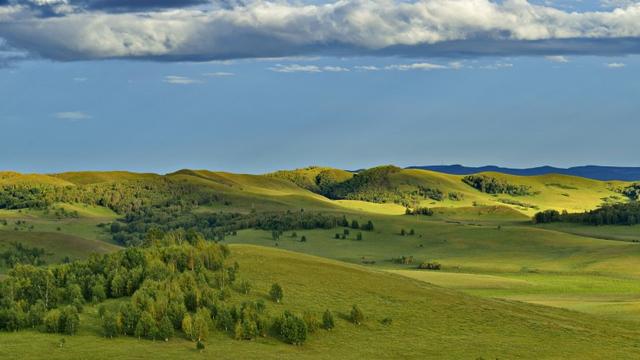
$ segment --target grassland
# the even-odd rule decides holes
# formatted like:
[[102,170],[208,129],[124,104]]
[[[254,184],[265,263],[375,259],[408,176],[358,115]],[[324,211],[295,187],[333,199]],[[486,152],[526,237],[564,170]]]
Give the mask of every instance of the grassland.
[[[336,329],[314,334],[302,347],[290,346],[269,338],[252,341],[236,341],[221,333],[215,333],[207,342],[207,348],[199,353],[192,342],[175,338],[166,343],[128,338],[106,339],[100,336],[95,308],[88,307],[82,317],[82,326],[78,335],[67,338],[63,348],[58,347],[60,336],[32,332],[0,333],[0,357],[7,359],[29,358],[72,359],[148,358],[152,354],[156,359],[227,358],[420,358],[446,359],[505,358],[539,359],[566,358],[605,358],[632,359],[635,355],[639,333],[630,323],[614,323],[571,311],[510,301],[483,299],[381,271],[281,250],[243,245],[232,246],[233,257],[240,263],[242,276],[255,284],[255,291],[249,295],[233,295],[238,302],[247,297],[266,297],[270,284],[275,281],[281,283],[286,292],[282,305],[269,304],[268,309],[276,315],[284,307],[299,311],[309,309],[320,312],[328,308],[339,314]],[[354,301],[365,311],[366,321],[358,327],[342,319]],[[389,326],[380,323],[385,317],[393,320]]]
[[[555,175],[527,177],[487,174],[513,184],[529,186],[535,195],[519,196],[484,194],[461,182],[462,177],[419,170],[405,170],[392,174],[386,183],[397,189],[418,184],[464,195],[461,200],[423,200],[419,205],[434,209],[434,216],[406,216],[402,205],[351,200],[331,200],[315,192],[313,181],[321,169],[303,173],[300,182],[309,184],[305,187],[281,177],[184,170],[167,175],[120,173],[73,173],[53,175],[1,174],[0,183],[11,184],[38,182],[69,186],[126,180],[159,181],[164,178],[210,189],[223,200],[196,208],[195,212],[316,211],[343,214],[362,223],[373,220],[375,231],[363,231],[363,240],[355,240],[359,230],[351,230],[347,239],[334,239],[344,228],[297,231],[296,238],[288,231],[275,243],[270,231],[244,230],[228,238],[247,278],[255,284],[254,296],[264,297],[272,281],[279,281],[286,290],[286,307],[301,311],[310,306],[318,313],[328,307],[344,316],[354,302],[362,306],[368,318],[366,325],[357,328],[341,318],[335,331],[314,335],[303,347],[293,347],[268,339],[238,343],[221,333],[213,336],[203,353],[195,352],[193,343],[177,339],[168,343],[122,338],[111,340],[100,338],[95,308],[87,307],[80,335],[68,338],[64,348],[57,347],[60,336],[31,332],[0,334],[0,356],[4,358],[62,358],[145,358],[152,352],[155,358],[197,358],[214,356],[225,358],[474,358],[633,358],[637,351],[637,323],[640,319],[640,243],[640,228],[619,226],[596,227],[566,224],[532,225],[529,219],[535,208],[505,203],[504,198],[546,209],[581,211],[594,208],[606,201],[626,201],[614,190],[626,184]],[[101,224],[110,223],[119,216],[105,207],[62,203],[54,205],[79,216],[60,219],[41,210],[0,210],[0,219],[7,219],[7,226],[0,225],[0,252],[11,240],[46,249],[48,262],[60,262],[64,257],[81,258],[92,252],[117,251]],[[440,272],[415,270],[421,261],[437,261],[444,266]],[[408,265],[395,264],[391,259],[411,255],[415,263]],[[390,327],[379,323],[385,316],[394,319]],[[351,176],[339,171],[331,176],[344,180]],[[414,230],[414,236],[400,236],[401,230]]]

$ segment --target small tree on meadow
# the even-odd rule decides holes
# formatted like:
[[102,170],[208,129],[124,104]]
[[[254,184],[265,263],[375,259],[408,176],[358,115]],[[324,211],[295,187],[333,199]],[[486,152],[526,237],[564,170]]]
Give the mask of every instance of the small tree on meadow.
[[250,292],[252,287],[251,283],[248,280],[244,280],[240,282],[239,287],[239,291],[243,294],[248,295]]
[[306,341],[308,331],[307,326],[304,320],[288,311],[285,311],[282,317],[277,320],[275,326],[278,331],[280,336],[285,342],[296,345],[300,345]]
[[326,330],[330,330],[334,328],[335,326],[334,318],[332,312],[328,309],[324,312],[322,320],[322,327]]
[[359,229],[359,224],[357,220],[353,220],[351,224],[351,228],[354,229]]
[[282,287],[278,284],[274,283],[271,288],[269,293],[272,300],[276,302],[276,303],[280,303],[283,297],[283,291]]
[[355,324],[357,325],[361,325],[364,320],[364,315],[362,311],[357,305],[353,305],[353,306],[350,313],[350,321]]

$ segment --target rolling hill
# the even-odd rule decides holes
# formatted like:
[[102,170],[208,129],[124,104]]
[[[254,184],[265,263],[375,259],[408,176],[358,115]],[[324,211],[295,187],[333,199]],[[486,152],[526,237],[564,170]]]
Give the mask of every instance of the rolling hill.
[[430,166],[410,166],[409,169],[419,169],[428,170],[458,175],[467,175],[485,172],[495,172],[513,175],[524,176],[530,176],[554,174],[560,174],[572,176],[583,177],[596,180],[608,181],[612,180],[629,181],[640,181],[640,167],[627,167],[597,166],[591,165],[566,168],[560,168],[549,166],[545,166],[519,169],[495,166],[469,167],[461,165],[432,165]]

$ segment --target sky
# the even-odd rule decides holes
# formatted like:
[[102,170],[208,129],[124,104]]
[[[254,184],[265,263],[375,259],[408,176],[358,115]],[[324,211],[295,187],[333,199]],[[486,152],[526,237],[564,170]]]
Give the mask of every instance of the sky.
[[523,0],[343,0],[337,1],[187,0],[0,0],[0,169],[27,172],[55,172],[85,170],[126,170],[164,173],[189,168],[255,173],[314,165],[354,169],[386,164],[403,166],[445,164],[523,166],[550,165],[564,167],[588,164],[638,166],[640,67],[640,1],[610,0],[527,1]]

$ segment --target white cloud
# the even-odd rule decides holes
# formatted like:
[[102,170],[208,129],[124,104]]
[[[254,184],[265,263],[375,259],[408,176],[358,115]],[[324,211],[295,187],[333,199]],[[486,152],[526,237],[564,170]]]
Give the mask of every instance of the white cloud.
[[605,64],[606,67],[611,68],[624,68],[626,65],[627,64],[616,62],[612,63],[609,63]]
[[358,71],[378,71],[382,70],[382,69],[376,66],[370,65],[360,65],[358,66],[354,66],[354,69]]
[[202,81],[182,76],[170,75],[169,76],[165,76],[163,81],[170,84],[185,85],[195,84],[202,83]]
[[497,63],[486,65],[481,66],[478,68],[488,70],[493,70],[508,69],[513,68],[514,65],[511,63],[497,62]]
[[[640,53],[640,2],[608,11],[571,12],[544,5],[536,5],[523,0],[492,1],[488,0],[342,0],[331,3],[312,4],[300,2],[253,0],[235,7],[189,8],[167,10],[114,13],[86,10],[67,13],[52,17],[38,17],[27,7],[0,7],[0,35],[16,47],[28,50],[31,54],[58,60],[72,60],[132,57],[159,58],[176,61],[189,60],[205,61],[239,58],[297,56],[331,54],[337,49],[352,54],[371,54],[425,56],[436,54],[533,54],[576,53],[595,54],[609,52]],[[63,7],[65,1],[53,1]]]
[[304,65],[294,64],[288,65],[276,64],[275,66],[267,68],[270,70],[275,72],[288,73],[300,72],[313,73],[318,73],[323,71],[318,66],[314,65]]
[[326,66],[322,68],[323,71],[330,72],[348,72],[351,70],[349,69],[344,67],[336,66]]
[[549,61],[557,63],[567,63],[571,61],[565,56],[555,55],[552,56],[546,56],[545,59],[547,59]]
[[72,81],[79,82],[85,82],[89,79],[85,77],[76,77],[72,79],[74,80]]
[[421,70],[428,71],[433,70],[450,69],[447,66],[438,64],[426,63],[422,63],[400,64],[389,65],[384,68],[386,70],[397,70],[401,71],[416,70]]
[[65,112],[60,112],[53,114],[54,117],[60,119],[64,120],[77,121],[90,119],[93,117],[92,116],[84,112],[80,111],[69,111]]
[[461,69],[465,67],[464,63],[460,61],[452,61],[454,62],[450,62],[448,65],[449,68],[452,69],[456,70]]
[[267,68],[270,70],[275,72],[288,73],[310,73],[333,72],[347,72],[351,71],[347,68],[338,66],[326,66],[322,67],[317,65],[311,65],[289,64],[285,65],[281,64],[276,64],[275,66]]
[[211,72],[207,73],[202,74],[207,77],[226,77],[235,76],[235,73],[229,72]]

